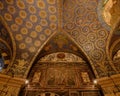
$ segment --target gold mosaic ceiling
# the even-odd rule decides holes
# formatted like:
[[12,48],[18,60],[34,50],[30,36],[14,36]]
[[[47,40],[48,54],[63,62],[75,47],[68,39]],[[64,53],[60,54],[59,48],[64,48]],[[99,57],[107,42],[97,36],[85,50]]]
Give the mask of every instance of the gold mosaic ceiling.
[[[108,41],[107,41],[109,33],[103,25],[104,25],[102,21],[99,17],[97,13],[100,13],[99,4],[101,0],[48,0],[1,0],[0,3],[0,20],[7,30],[8,34],[9,34],[13,45],[12,44],[11,48],[13,47],[13,57],[12,62],[8,68],[9,73],[13,72],[16,76],[26,77],[34,61],[38,55],[45,46],[44,45],[52,38],[54,34],[61,33],[61,32],[66,35],[67,34],[70,39],[74,42],[85,55],[94,70],[95,73],[97,77],[105,76],[105,74],[101,74],[101,72],[105,73],[104,72],[103,68],[105,63],[101,64],[107,57],[106,47],[108,46]],[[112,74],[115,73],[114,65],[110,65]]]
[[0,3],[1,20],[3,21],[6,28],[7,28],[9,32],[10,30],[12,41],[16,44],[12,47],[16,47],[17,50],[15,52],[15,59],[14,63],[17,63],[16,60],[18,61],[22,59],[23,59],[28,62],[30,62],[35,54],[40,49],[40,45],[41,47],[54,32],[55,34],[58,24],[58,11],[57,7],[58,5],[58,1],[56,0],[16,0],[1,0]]

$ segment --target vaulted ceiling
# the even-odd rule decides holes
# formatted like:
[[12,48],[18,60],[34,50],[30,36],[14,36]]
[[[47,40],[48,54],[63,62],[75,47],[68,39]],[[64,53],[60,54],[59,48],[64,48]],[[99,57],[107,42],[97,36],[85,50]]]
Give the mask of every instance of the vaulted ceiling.
[[[51,53],[58,52],[69,52],[77,55],[81,57],[88,62],[91,66],[96,76],[97,77],[101,77],[106,76],[106,65],[110,74],[115,74],[117,71],[114,64],[108,62],[112,59],[109,55],[113,54],[113,49],[116,53],[120,49],[119,42],[119,40],[116,45],[112,45],[119,39],[119,27],[115,27],[116,21],[109,26],[105,21],[103,17],[103,10],[107,5],[103,7],[104,3],[103,0],[1,0],[0,3],[0,49],[2,45],[6,46],[9,55],[11,59],[11,63],[8,66],[3,73],[12,74],[16,76],[25,78],[28,74],[33,64],[43,56]],[[119,5],[119,0],[117,0],[115,4],[110,9],[114,8]],[[115,10],[112,12],[116,14]],[[110,17],[113,19],[114,15]],[[119,23],[117,23],[117,26],[119,26]],[[114,46],[113,48],[110,46]]]

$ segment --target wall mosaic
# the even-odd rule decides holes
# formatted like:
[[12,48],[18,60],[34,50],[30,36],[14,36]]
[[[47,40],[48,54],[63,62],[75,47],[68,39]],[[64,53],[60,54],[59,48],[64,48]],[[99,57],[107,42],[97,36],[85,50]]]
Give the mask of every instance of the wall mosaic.
[[46,62],[44,61],[51,62],[57,62],[55,61],[60,62],[85,62],[83,59],[71,53],[59,52],[55,53],[53,53],[43,57],[40,59],[40,62]]
[[[31,81],[30,81],[33,85],[37,84],[39,88],[44,88],[42,87],[47,88],[62,88],[60,87],[68,88],[72,87],[73,88],[83,88],[81,87],[86,86],[87,89],[87,84],[90,85],[92,85],[92,81],[94,81],[91,79],[94,79],[94,76],[90,68],[89,69],[89,65],[85,62],[56,62],[38,61],[32,68],[30,73],[28,77]],[[36,87],[37,89],[37,86]]]
[[[82,94],[87,94],[87,90],[91,88],[91,90],[95,90],[97,88],[93,88],[93,82],[92,82],[94,78],[94,73],[93,75],[92,71],[89,66],[86,62],[81,62],[81,58],[77,56],[74,53],[74,55],[71,53],[64,53],[66,57],[70,58],[69,59],[68,61],[60,62],[55,60],[54,62],[48,62],[48,59],[41,58],[37,63],[35,63],[31,70],[29,75],[28,78],[30,81],[28,90],[26,94],[29,94],[30,96],[37,95],[43,96],[43,94],[45,94],[42,89],[43,88],[45,89],[46,93],[47,95],[47,93],[51,94],[50,92],[54,92],[60,95],[61,96],[63,95],[68,96],[73,96],[73,94],[77,94],[77,95],[74,96],[79,96],[78,94],[81,94],[81,96],[85,96]],[[58,52],[56,53],[51,54],[44,56],[47,58],[50,56],[55,56],[55,58],[57,58],[56,56],[60,57],[57,55],[64,52]],[[80,62],[76,61],[74,61],[75,59],[73,61],[69,62],[69,60],[72,58],[69,56],[74,56],[76,58],[80,59]],[[98,94],[94,92],[92,93],[89,91],[92,94]],[[20,94],[24,94],[25,90],[22,91],[24,92]],[[33,94],[33,92],[35,89],[36,91]],[[69,89],[69,93],[67,93],[68,91]],[[76,88],[79,90],[75,91],[77,89]],[[55,96],[54,95],[54,94],[51,95]],[[42,60],[44,59],[44,61]],[[32,88],[32,92],[31,90]],[[73,89],[74,91],[72,91]],[[84,93],[83,91],[84,89]],[[54,57],[53,58],[54,60]]]

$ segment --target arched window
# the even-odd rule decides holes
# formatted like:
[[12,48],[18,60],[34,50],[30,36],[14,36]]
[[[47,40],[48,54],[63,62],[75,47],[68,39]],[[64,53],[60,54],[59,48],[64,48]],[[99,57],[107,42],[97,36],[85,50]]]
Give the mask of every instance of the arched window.
[[0,52],[0,71],[3,69],[4,65],[4,58],[3,60],[1,49]]

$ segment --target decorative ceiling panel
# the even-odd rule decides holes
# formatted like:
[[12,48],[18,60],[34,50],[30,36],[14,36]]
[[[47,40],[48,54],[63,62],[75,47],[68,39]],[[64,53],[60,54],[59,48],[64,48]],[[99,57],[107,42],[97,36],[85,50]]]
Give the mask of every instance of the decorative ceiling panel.
[[[13,42],[15,42],[13,46],[10,42],[11,42],[7,40],[9,39],[5,37],[8,42],[8,46],[9,45],[14,47],[10,49],[14,49],[14,52],[15,60],[9,71],[10,74],[14,73],[15,76],[26,77],[30,68],[31,68],[33,62],[38,60],[43,56],[51,53],[58,52],[68,52],[73,53],[81,57],[86,61],[90,60],[89,61],[94,70],[94,72],[97,72],[98,77],[106,76],[105,75],[105,70],[103,69],[105,66],[109,66],[109,72],[110,70],[113,74],[114,72],[110,64],[105,65],[105,59],[107,59],[106,46],[107,45],[109,41],[107,42],[109,33],[106,29],[103,22],[98,13],[102,13],[101,12],[99,8],[99,3],[103,0],[0,0],[0,17],[7,30],[9,29],[9,32],[11,32],[13,38],[12,41]],[[63,34],[59,34],[55,35],[54,34],[58,32]],[[57,27],[61,27],[63,26],[63,29]],[[61,30],[65,31],[66,32],[61,32]],[[68,36],[67,38],[65,34],[69,35]],[[3,36],[6,33],[2,33]],[[63,19],[63,24],[62,21],[62,17]]]
[[104,60],[106,59],[106,41],[108,37],[108,33],[110,33],[104,28],[99,20],[100,20],[97,13],[98,3],[100,3],[96,0],[75,0],[74,2],[71,0],[65,0],[64,4],[63,15],[64,30],[75,40],[88,56],[90,59],[94,64],[93,66],[95,66],[96,70],[99,75],[99,76],[103,76],[106,74],[101,74],[101,72],[105,72],[102,67],[104,66],[104,63],[100,63],[105,61]]
[[[16,69],[18,68],[16,66],[20,64],[24,64],[21,66],[25,68],[19,70],[14,70],[15,72],[14,73],[18,75],[22,73],[23,75],[25,71],[25,70],[29,65],[34,55],[37,52],[50,36],[51,34],[55,33],[57,29],[58,15],[58,11],[57,6],[58,8],[58,4],[57,0],[1,0],[0,3],[0,15],[4,21],[8,26],[8,27],[11,31],[14,37],[16,44],[17,49],[16,52],[16,61],[13,63],[15,63],[13,67]],[[24,71],[22,70],[24,69]]]

